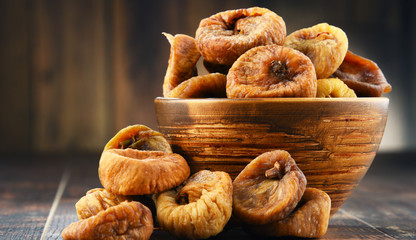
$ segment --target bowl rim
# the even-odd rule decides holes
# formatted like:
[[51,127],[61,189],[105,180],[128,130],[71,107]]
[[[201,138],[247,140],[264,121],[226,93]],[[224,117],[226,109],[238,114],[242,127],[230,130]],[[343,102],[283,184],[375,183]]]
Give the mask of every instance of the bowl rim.
[[320,102],[324,103],[333,102],[349,102],[353,103],[362,102],[389,102],[389,98],[385,97],[369,97],[347,98],[304,98],[300,97],[284,98],[177,98],[155,97],[155,103],[160,102],[194,102],[217,103],[225,103],[223,102],[232,103],[239,103],[244,102],[253,103],[258,102],[264,103],[271,102],[269,103],[276,102],[288,102],[299,103],[306,102],[304,103],[316,102],[314,103]]

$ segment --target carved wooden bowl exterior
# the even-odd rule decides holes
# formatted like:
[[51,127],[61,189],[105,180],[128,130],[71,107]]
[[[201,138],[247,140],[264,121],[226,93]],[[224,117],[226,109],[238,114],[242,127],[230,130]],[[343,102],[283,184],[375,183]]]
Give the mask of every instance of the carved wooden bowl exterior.
[[388,114],[388,98],[358,98],[354,99],[342,98],[283,98],[261,99],[179,99],[155,98],[155,107],[159,130],[166,136],[172,147],[173,151],[183,155],[187,160],[193,173],[202,169],[220,170],[228,172],[234,178],[253,159],[264,152],[279,149],[285,150],[289,152],[303,171],[307,179],[309,187],[315,187],[323,190],[328,193],[332,200],[331,216],[333,215],[357,186],[367,171],[375,156],[382,138]]

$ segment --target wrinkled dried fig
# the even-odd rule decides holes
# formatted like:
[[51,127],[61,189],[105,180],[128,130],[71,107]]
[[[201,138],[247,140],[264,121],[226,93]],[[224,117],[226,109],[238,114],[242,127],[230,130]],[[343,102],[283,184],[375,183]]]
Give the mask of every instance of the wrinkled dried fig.
[[282,18],[275,13],[265,8],[253,7],[253,8],[233,10],[218,13],[208,18],[202,19],[196,32],[196,37],[197,47],[206,61],[212,64],[231,66],[236,59],[242,54],[251,48],[262,45],[277,44],[282,45],[286,35],[286,27]]
[[93,216],[71,224],[63,230],[62,234],[63,240],[89,240],[98,239],[113,240],[130,239],[145,240],[149,239],[153,231],[153,219],[150,210],[145,206],[138,202],[127,202],[127,201],[99,212]]
[[175,88],[168,93],[166,97],[173,98],[207,98],[211,97],[224,98],[226,97],[226,90],[225,92],[226,84],[226,75],[218,73],[214,73],[201,76],[197,76],[185,81],[180,84]]
[[299,50],[311,59],[315,67],[317,78],[322,79],[327,78],[333,74],[341,64],[346,54],[348,47],[348,40],[344,31],[337,27],[329,25],[326,23],[321,23],[308,28],[301,29],[292,33],[285,38],[284,46],[290,47]]
[[249,163],[240,173],[235,179],[233,183],[233,214],[244,223],[259,225],[277,221],[287,217],[294,209],[304,193],[306,186],[306,179],[303,173],[297,166],[295,162],[288,152],[281,150],[277,150],[269,152],[263,153]]
[[120,130],[105,146],[104,150],[115,149],[120,149],[131,148],[141,150],[155,151],[172,152],[170,145],[162,134],[149,128],[146,126],[137,124],[137,125],[128,126]]
[[381,70],[377,65],[377,64],[370,60],[362,57],[355,54],[350,51],[348,51],[342,63],[339,67],[334,74],[334,76],[339,78],[350,88],[354,90],[358,97],[380,97],[384,93],[389,93],[392,88],[390,84],[387,81],[384,75]]
[[88,191],[85,196],[80,199],[75,205],[76,211],[77,211],[78,219],[85,219],[95,215],[99,212],[107,209],[107,208],[115,206],[119,204],[124,201],[129,200],[129,197],[114,194],[102,188],[96,188]]
[[347,86],[344,82],[337,78],[330,78],[326,79],[318,79],[317,90],[317,96],[315,97],[322,98],[327,98],[346,97],[355,98],[357,97],[354,91]]
[[329,196],[324,191],[314,188],[307,188],[300,202],[293,212],[287,217],[282,220],[263,225],[248,225],[244,228],[249,232],[257,235],[278,237],[281,236],[288,236],[310,238],[318,238],[324,235],[327,230],[330,216],[331,200]]
[[98,171],[100,180],[104,188],[116,194],[123,195],[140,195],[156,193],[167,190],[179,185],[189,177],[190,173],[190,169],[185,159],[178,154],[158,151],[142,151],[128,148],[126,149],[111,149],[103,152],[99,163],[99,167]]
[[284,47],[276,45],[269,45],[253,48],[241,55],[229,71],[227,75],[227,84],[226,89],[228,98],[240,98],[283,97],[315,97],[317,84],[314,66],[309,58],[300,52],[291,48]]
[[197,239],[203,239],[216,235],[221,232],[231,216],[232,210],[232,181],[230,177],[226,172],[202,170],[191,176],[184,184],[175,189],[158,194],[153,197],[156,204],[158,221],[162,229],[166,230],[178,238]]
[[166,97],[169,92],[182,82],[194,76],[197,76],[197,71],[196,64],[199,58],[200,58],[200,54],[196,46],[195,39],[189,36],[182,34],[178,34],[174,36],[167,33],[163,33],[167,38],[171,46],[170,50],[170,54],[167,71],[164,79],[163,90],[163,95]]

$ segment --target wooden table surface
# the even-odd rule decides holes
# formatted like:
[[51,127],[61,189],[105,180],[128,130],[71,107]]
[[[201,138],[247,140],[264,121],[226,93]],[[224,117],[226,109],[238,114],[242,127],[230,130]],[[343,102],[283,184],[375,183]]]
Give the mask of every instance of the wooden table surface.
[[[94,154],[90,156],[59,156],[25,157],[0,156],[0,239],[61,239],[61,232],[68,225],[77,220],[74,204],[91,188],[101,187],[97,172],[100,154]],[[416,153],[378,153],[370,169],[358,187],[337,213],[331,218],[327,234],[320,239],[416,239]],[[238,227],[219,234],[216,239],[253,239]],[[175,239],[166,232],[156,229],[150,239]]]

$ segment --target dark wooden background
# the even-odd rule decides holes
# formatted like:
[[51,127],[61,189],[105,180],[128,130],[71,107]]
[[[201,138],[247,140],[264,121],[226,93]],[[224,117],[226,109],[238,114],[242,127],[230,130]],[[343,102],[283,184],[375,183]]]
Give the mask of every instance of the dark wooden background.
[[98,0],[70,0],[66,1],[44,0],[0,0],[0,154],[76,153],[99,152],[107,141],[120,129],[130,124],[141,123],[157,129],[153,105],[154,98],[162,95],[162,85],[169,55],[169,44],[160,32],[183,33],[193,36],[201,19],[223,10],[257,6],[267,7],[284,18],[288,33],[301,28],[324,22],[340,27],[346,32],[349,38],[350,49],[377,62],[393,87],[393,92],[387,95],[391,99],[389,121],[384,140],[387,149],[390,143],[399,148],[414,148],[416,144],[414,123],[416,119],[416,46],[416,2],[409,0],[344,0],[340,1],[320,0],[311,1],[305,0],[289,1],[212,0],[208,1],[190,0],[167,1],[155,0],[150,1]]

